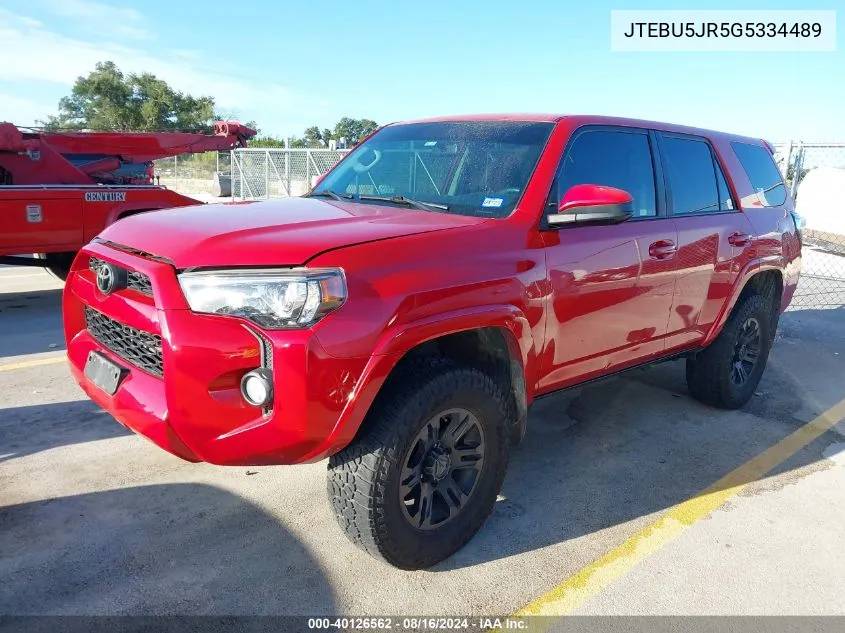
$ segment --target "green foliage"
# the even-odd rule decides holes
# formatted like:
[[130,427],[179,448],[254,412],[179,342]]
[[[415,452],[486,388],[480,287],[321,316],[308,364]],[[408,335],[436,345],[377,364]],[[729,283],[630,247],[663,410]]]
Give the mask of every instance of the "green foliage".
[[329,140],[324,138],[322,133],[318,126],[313,126],[305,129],[303,140],[306,147],[324,147]]
[[334,128],[333,137],[335,140],[345,138],[348,146],[351,146],[357,143],[367,135],[378,127],[377,122],[367,119],[353,119],[343,116]]
[[[368,119],[353,119],[344,116],[335,126],[333,130],[326,128],[321,129],[315,125],[304,130],[302,137],[296,137],[289,140],[291,148],[326,148],[332,140],[338,141],[345,137],[347,147],[351,147],[379,126],[376,122]],[[267,136],[251,140],[249,146],[255,148],[268,148],[285,147],[284,140]]]
[[248,146],[251,148],[284,148],[285,146],[284,140],[267,136],[255,138],[249,141]]
[[96,68],[86,77],[78,77],[70,94],[59,101],[58,116],[50,116],[44,124],[47,129],[88,129],[100,131],[191,131],[211,133],[215,119],[214,100],[211,96],[194,97],[175,90],[164,81],[149,73],[126,75],[111,61],[97,63]]
[[[344,117],[339,120],[333,130],[326,128],[320,129],[317,125],[306,128],[302,137],[290,139],[290,148],[327,148],[331,140],[338,141],[345,138],[347,147],[353,146],[379,126],[376,122],[368,119],[355,119]],[[254,140],[250,143],[250,147],[284,147],[284,140],[268,137]]]
[[[212,133],[214,120],[238,119],[232,113],[216,111],[213,97],[207,96],[196,97],[177,91],[151,73],[125,74],[111,61],[97,63],[94,71],[83,77],[78,77],[69,95],[60,100],[57,115],[39,123],[49,130],[70,129],[88,129],[98,131],[138,132],[143,131],[184,131]],[[346,139],[347,147],[351,147],[376,128],[378,124],[373,120],[342,117],[332,129],[313,126],[306,129],[302,137],[290,139],[290,146],[296,148],[326,148],[332,140]],[[265,135],[252,140],[249,146],[257,148],[285,147],[285,140]],[[250,121],[245,125],[257,130],[256,122]]]

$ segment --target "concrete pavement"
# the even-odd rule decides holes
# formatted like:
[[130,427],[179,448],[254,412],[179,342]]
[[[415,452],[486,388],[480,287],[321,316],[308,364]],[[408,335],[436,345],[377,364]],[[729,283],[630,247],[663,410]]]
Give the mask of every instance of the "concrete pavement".
[[[325,496],[325,463],[293,467],[227,468],[181,462],[124,429],[83,397],[62,362],[28,363],[61,356],[60,285],[39,269],[0,268],[0,577],[0,614],[258,614],[455,615],[512,613],[572,577],[663,515],[845,399],[845,309],[807,310],[785,314],[760,392],[743,411],[725,412],[702,406],[687,396],[682,363],[668,363],[581,390],[542,399],[532,408],[525,442],[513,452],[500,503],[479,534],[454,557],[429,571],[402,572],[374,561],[348,543],[334,523]],[[845,461],[842,457],[845,429],[842,422],[734,497],[577,606],[576,613],[625,614],[845,614],[842,544],[845,540]]]

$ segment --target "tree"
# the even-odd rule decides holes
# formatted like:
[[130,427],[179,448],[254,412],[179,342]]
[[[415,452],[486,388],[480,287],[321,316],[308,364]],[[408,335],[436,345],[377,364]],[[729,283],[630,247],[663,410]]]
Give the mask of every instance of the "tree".
[[249,141],[249,147],[254,148],[284,148],[285,144],[284,140],[268,136],[264,136],[262,137],[257,137]]
[[315,148],[328,147],[332,140],[338,141],[342,139],[346,140],[347,148],[352,146],[378,127],[377,122],[367,119],[355,119],[344,117],[338,121],[333,130],[326,128],[321,129],[315,125],[306,129],[301,138],[294,138],[291,142],[291,147],[298,148]]
[[306,147],[324,147],[328,142],[327,137],[326,139],[318,126],[313,126],[306,129],[304,132],[303,140]]
[[352,119],[344,116],[336,125],[333,134],[335,140],[346,139],[347,146],[351,146],[357,143],[367,135],[378,127],[377,122],[367,119]]
[[59,101],[58,116],[50,116],[46,122],[41,122],[48,129],[89,129],[99,131],[193,131],[207,133],[212,131],[215,118],[214,99],[209,96],[194,97],[175,90],[164,81],[149,73],[125,75],[112,61],[97,63],[95,69],[86,77],[78,77],[70,94]]

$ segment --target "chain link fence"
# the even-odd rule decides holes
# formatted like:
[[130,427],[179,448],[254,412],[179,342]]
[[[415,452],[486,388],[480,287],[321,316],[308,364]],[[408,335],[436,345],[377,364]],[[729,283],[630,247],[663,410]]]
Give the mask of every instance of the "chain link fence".
[[791,189],[797,213],[807,222],[803,230],[804,242],[801,279],[792,304],[792,308],[835,308],[845,305],[845,143],[812,143],[791,142],[777,144],[775,158]]
[[299,196],[310,190],[318,177],[330,169],[346,154],[349,150],[309,149],[240,149],[232,152],[231,167],[231,186],[232,196],[236,199],[261,199],[271,197]]
[[219,184],[220,176],[226,181],[231,175],[231,158],[232,152],[224,151],[181,155],[154,161],[154,169],[156,177],[156,183],[187,194],[230,195],[227,191],[220,189]]

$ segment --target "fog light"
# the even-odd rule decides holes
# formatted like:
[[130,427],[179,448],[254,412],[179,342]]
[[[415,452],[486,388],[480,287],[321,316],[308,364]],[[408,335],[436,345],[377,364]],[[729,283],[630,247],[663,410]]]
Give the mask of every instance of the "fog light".
[[272,372],[268,369],[263,368],[259,368],[246,373],[241,380],[241,391],[244,398],[250,405],[261,407],[266,406],[272,402],[273,396]]

